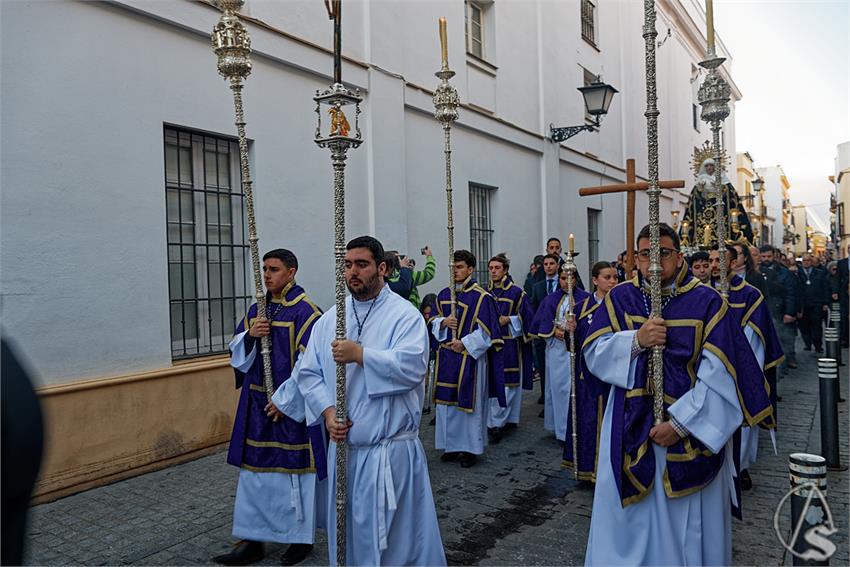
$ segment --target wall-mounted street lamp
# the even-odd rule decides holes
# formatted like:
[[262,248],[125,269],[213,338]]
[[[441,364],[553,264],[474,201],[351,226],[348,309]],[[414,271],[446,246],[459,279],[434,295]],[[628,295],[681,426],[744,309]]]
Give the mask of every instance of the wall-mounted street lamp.
[[582,93],[587,113],[593,117],[593,122],[580,126],[573,126],[556,128],[550,123],[550,137],[555,142],[562,142],[585,130],[592,131],[600,126],[602,117],[606,115],[614,96],[618,91],[612,86],[602,82],[598,75],[592,84],[577,89]]

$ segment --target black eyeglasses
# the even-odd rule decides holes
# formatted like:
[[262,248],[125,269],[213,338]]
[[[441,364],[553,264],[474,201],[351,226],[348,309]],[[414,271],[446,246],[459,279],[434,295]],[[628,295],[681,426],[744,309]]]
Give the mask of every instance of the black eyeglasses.
[[[675,249],[661,247],[660,250],[660,256],[662,259],[666,259],[670,258],[674,254],[680,252]],[[641,258],[645,259],[649,259],[650,255],[650,249],[642,249],[637,252],[637,255]]]

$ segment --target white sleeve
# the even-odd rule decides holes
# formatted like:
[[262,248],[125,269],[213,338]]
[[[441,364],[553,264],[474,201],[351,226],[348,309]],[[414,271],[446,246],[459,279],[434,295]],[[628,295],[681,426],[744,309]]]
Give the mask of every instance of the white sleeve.
[[[305,403],[304,409],[306,423],[309,427],[323,421],[322,412],[329,407],[335,406],[335,398],[325,377],[319,350],[323,348],[329,349],[331,341],[323,336],[322,320],[320,320],[313,329],[306,350],[300,358],[299,363],[290,380],[294,381]],[[297,408],[287,406],[290,412],[297,413]],[[335,374],[331,373],[330,380],[335,380]]]
[[631,352],[636,330],[631,330],[602,335],[584,348],[585,360],[591,373],[603,381],[624,389],[631,389],[634,384],[634,377],[637,358],[632,359]]
[[445,317],[434,317],[431,321],[431,331],[434,336],[436,340],[442,342],[446,340],[448,335],[448,328],[441,328],[440,325],[444,318]]
[[522,323],[519,316],[510,316],[509,329],[513,338],[517,338],[523,335],[522,327]]
[[744,327],[744,334],[748,341],[754,355],[758,362],[760,367],[764,368],[765,349],[759,336],[749,325]]
[[363,364],[366,390],[370,398],[406,393],[422,385],[427,370],[429,351],[429,343],[426,326],[417,313],[407,319],[398,322],[392,332],[392,343],[385,349],[363,347]]
[[480,327],[473,332],[461,338],[461,341],[469,354],[476,360],[482,356],[492,344],[491,338]]
[[244,343],[248,330],[235,335],[228,345],[231,352],[231,359],[230,363],[233,368],[243,373],[248,372],[253,364],[256,357],[257,351],[256,341],[251,351],[246,356]]
[[296,381],[293,379],[298,372],[303,353],[299,353],[295,365],[291,373],[290,378],[283,382],[273,395],[271,400],[277,408],[279,410],[293,420],[300,422],[306,420],[306,414],[305,401],[298,388]]
[[735,431],[742,424],[743,416],[738,400],[736,384],[723,363],[711,352],[703,349],[697,373],[696,385],[669,407],[669,413],[695,437],[708,447],[713,453],[719,453]]

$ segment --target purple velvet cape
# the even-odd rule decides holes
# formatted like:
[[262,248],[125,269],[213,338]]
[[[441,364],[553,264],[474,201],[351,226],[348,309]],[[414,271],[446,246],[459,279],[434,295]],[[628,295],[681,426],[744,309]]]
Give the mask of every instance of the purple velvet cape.
[[[776,369],[785,358],[781,343],[768,307],[765,303],[761,292],[738,275],[734,275],[729,282],[729,292],[728,301],[730,310],[736,317],[742,328],[750,327],[760,338],[764,347],[764,374],[769,386],[771,402],[774,408],[773,421],[777,420],[776,394],[777,388]],[[770,426],[772,422],[768,421],[762,425]]]
[[533,316],[529,300],[523,289],[515,284],[510,276],[506,275],[500,283],[494,285],[491,280],[488,290],[495,299],[499,316],[519,316],[522,328],[522,335],[518,337],[513,337],[509,326],[500,327],[504,343],[502,349],[505,383],[506,387],[516,387],[521,385],[524,390],[531,390],[533,386],[531,340],[529,332]]
[[[722,362],[735,382],[739,401],[746,425],[753,426],[771,417],[773,412],[763,373],[735,317],[729,312],[728,305],[716,290],[699,283],[683,265],[677,277],[675,293],[664,306],[661,314],[668,326],[666,347],[663,352],[664,404],[665,410],[695,385],[702,351],[707,349]],[[615,386],[611,391],[614,400],[611,434],[611,463],[623,507],[639,501],[651,492],[655,477],[655,458],[650,446],[649,432],[653,424],[653,398],[649,376],[649,350],[645,350],[637,358],[634,384],[630,391]],[[714,454],[694,436],[688,436],[668,448],[663,482],[666,495],[671,498],[693,494],[708,485],[716,476],[723,464],[724,452]],[[619,284],[606,296],[604,307],[595,312],[584,348],[602,335],[640,328],[648,316],[649,295],[642,287],[643,278],[639,275],[632,280]]]
[[[555,327],[554,322],[563,302],[566,301],[567,294],[559,287],[541,302],[533,319],[530,331],[535,338],[545,339],[553,336]],[[578,305],[585,299],[591,296],[589,293],[579,288],[575,287],[573,290],[573,298],[574,306]]]
[[[495,299],[471,277],[463,282],[461,289],[457,291],[457,307],[458,331],[457,338],[461,338],[480,328],[491,337],[492,347],[487,350],[488,364],[488,397],[498,399],[500,406],[506,407],[503,365],[501,350],[503,343],[499,330],[498,312]],[[453,336],[454,332],[448,331],[446,341],[440,342],[436,359],[436,373],[437,379],[434,391],[434,402],[439,404],[454,405],[462,410],[470,413],[474,411],[476,386],[476,361],[467,352],[457,353],[446,346]],[[446,317],[451,314],[450,290],[445,288],[438,294],[437,309],[440,317]]]
[[[320,425],[307,428],[304,422],[297,422],[285,415],[274,423],[263,410],[268,402],[262,372],[262,359],[259,352],[260,341],[256,340],[257,355],[249,371],[245,373],[235,370],[236,388],[241,388],[227,459],[227,463],[255,472],[276,472],[294,474],[318,472],[320,478],[324,478],[326,471],[325,443]],[[314,324],[322,313],[307,297],[303,288],[294,284],[283,292],[281,298],[271,298],[268,307],[269,313],[275,313],[271,329],[271,356],[273,381],[276,389],[289,378],[299,351],[305,350]],[[235,334],[241,333],[256,320],[257,304],[252,304],[245,318],[236,326]]]
[[[586,298],[575,307],[574,314],[577,320],[575,343],[579,349],[578,364],[576,371],[576,400],[578,460],[578,478],[595,482],[601,430],[606,406],[611,385],[591,374],[581,353],[581,348],[593,321],[594,313],[599,309],[604,307],[604,303],[597,304],[592,296]],[[563,467],[574,469],[572,435],[572,404],[568,411],[568,418],[563,458]]]

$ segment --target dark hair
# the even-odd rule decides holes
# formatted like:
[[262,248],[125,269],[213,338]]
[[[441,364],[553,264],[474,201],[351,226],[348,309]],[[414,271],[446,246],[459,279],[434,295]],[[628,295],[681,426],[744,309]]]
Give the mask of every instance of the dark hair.
[[548,239],[546,243],[546,247],[548,248],[549,243],[553,241],[557,241],[560,246],[562,244],[559,238],[553,236]]
[[775,251],[774,247],[768,244],[766,244],[759,247],[759,252],[762,253],[766,253],[770,252],[771,253],[775,253]]
[[735,246],[740,246],[744,257],[745,258],[746,268],[747,271],[751,271],[755,269],[755,264],[749,246],[746,242],[735,242],[732,246],[733,250]]
[[426,307],[431,307],[432,311],[432,315],[436,311],[437,303],[437,297],[435,293],[430,293],[425,295],[420,304],[420,312],[423,313]]
[[263,261],[270,259],[279,259],[286,267],[298,269],[298,260],[294,253],[287,249],[280,248],[268,251],[263,257]]
[[591,274],[593,278],[598,277],[602,270],[607,269],[615,269],[616,271],[616,267],[613,263],[606,261],[600,261],[595,263],[591,270]]
[[544,259],[544,255],[536,255],[533,260],[533,264],[534,263],[538,265],[542,265],[543,259]]
[[376,264],[379,265],[385,261],[384,249],[380,241],[373,237],[367,235],[354,238],[347,243],[346,250],[351,250],[357,248],[367,248],[371,253]]
[[470,251],[466,250],[457,250],[454,252],[453,261],[456,262],[464,262],[468,267],[472,268],[476,268],[476,260],[474,255]]
[[735,245],[733,245],[726,248],[727,252],[732,260],[737,260],[738,253],[734,246]]
[[398,254],[395,252],[389,251],[391,252],[385,252],[384,257],[384,262],[386,263],[388,272],[393,273],[400,269],[400,263]]
[[548,259],[546,258],[553,259],[559,266],[560,264],[560,259],[557,255],[553,254],[546,254],[543,259]]
[[700,250],[691,255],[689,259],[689,265],[693,265],[696,261],[703,261],[708,262],[710,259],[708,252]]
[[[680,248],[680,239],[678,234],[666,223],[659,223],[659,238],[663,237],[667,237],[671,239],[674,245],[674,249],[678,251]],[[640,231],[636,239],[636,244],[643,238],[650,239],[650,226],[646,224]]]
[[508,271],[510,267],[510,261],[505,253],[499,253],[489,259],[488,266],[490,262],[498,262],[502,264],[506,271]]

